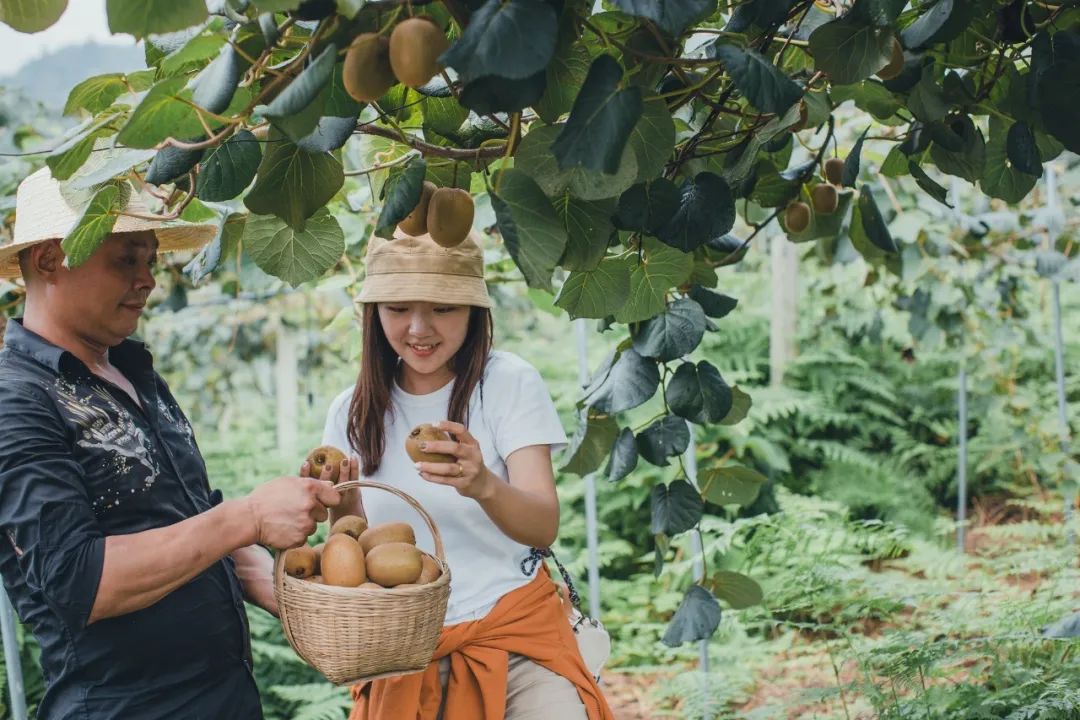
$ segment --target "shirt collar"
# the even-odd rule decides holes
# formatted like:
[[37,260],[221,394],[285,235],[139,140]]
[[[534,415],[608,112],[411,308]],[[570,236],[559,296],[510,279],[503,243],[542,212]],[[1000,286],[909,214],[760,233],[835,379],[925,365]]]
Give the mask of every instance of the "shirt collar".
[[[80,365],[84,365],[75,355],[60,347],[51,343],[32,331],[25,328],[22,318],[9,319],[4,336],[4,347],[26,355],[57,373],[61,372],[63,362],[75,362]],[[141,369],[152,365],[152,358],[144,343],[134,338],[128,338],[109,350],[110,359],[122,369]]]

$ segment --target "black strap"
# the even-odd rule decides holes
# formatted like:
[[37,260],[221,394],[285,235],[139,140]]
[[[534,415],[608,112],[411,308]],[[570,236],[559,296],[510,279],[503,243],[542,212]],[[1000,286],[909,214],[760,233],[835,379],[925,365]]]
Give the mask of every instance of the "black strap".
[[574,607],[581,611],[580,598],[570,575],[551,549],[532,547],[529,555],[521,564],[521,571],[527,576],[532,575],[539,563],[545,558],[550,557],[555,563],[568,589],[570,601]]

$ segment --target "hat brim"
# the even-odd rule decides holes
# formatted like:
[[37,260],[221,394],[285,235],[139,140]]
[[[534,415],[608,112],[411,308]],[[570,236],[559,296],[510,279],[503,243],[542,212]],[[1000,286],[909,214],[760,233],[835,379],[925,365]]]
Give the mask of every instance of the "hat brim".
[[356,301],[362,303],[391,302],[430,302],[491,308],[492,303],[483,278],[463,275],[453,276],[436,273],[389,273],[370,275],[366,278]]
[[[109,236],[136,232],[153,231],[159,243],[158,254],[200,249],[212,240],[218,234],[219,226],[212,224],[195,224],[179,222],[165,222],[122,216],[117,222]],[[16,242],[0,248],[0,279],[13,279],[21,277],[21,270],[18,260],[18,254],[23,250],[51,239],[62,239],[58,237],[46,237],[23,242]]]

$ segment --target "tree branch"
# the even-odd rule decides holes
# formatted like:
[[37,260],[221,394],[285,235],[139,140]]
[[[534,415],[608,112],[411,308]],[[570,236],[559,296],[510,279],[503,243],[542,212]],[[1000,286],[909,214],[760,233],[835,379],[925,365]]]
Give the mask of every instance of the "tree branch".
[[498,158],[504,153],[505,145],[492,147],[469,149],[452,148],[430,144],[406,133],[399,134],[393,130],[375,125],[363,125],[356,128],[355,133],[372,135],[386,138],[406,144],[418,151],[425,156],[440,157],[458,160],[474,160]]

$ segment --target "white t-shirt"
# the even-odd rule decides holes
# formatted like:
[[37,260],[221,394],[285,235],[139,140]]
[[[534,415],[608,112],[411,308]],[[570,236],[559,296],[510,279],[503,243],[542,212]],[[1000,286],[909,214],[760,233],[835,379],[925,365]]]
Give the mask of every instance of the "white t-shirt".
[[[453,487],[431,483],[421,478],[405,451],[405,439],[415,425],[446,420],[453,382],[427,395],[411,395],[395,384],[391,396],[392,410],[386,417],[386,448],[379,468],[369,480],[393,486],[412,496],[431,515],[440,532],[451,573],[451,589],[446,620],[447,625],[479,619],[486,615],[503,595],[529,582],[535,574],[524,575],[520,566],[529,554],[529,548],[510,539],[497,527],[475,500],[461,496]],[[471,395],[469,406],[469,431],[480,444],[486,467],[496,476],[508,481],[505,459],[522,447],[549,444],[554,452],[566,445],[566,437],[549,393],[538,370],[513,353],[497,351],[490,355],[484,378]],[[418,546],[425,551],[434,552],[433,537],[418,512],[399,498],[382,490],[362,489],[363,504],[370,524],[403,520],[415,528]],[[353,392],[351,387],[331,403],[322,442],[346,450],[351,447],[347,437],[348,410]]]

